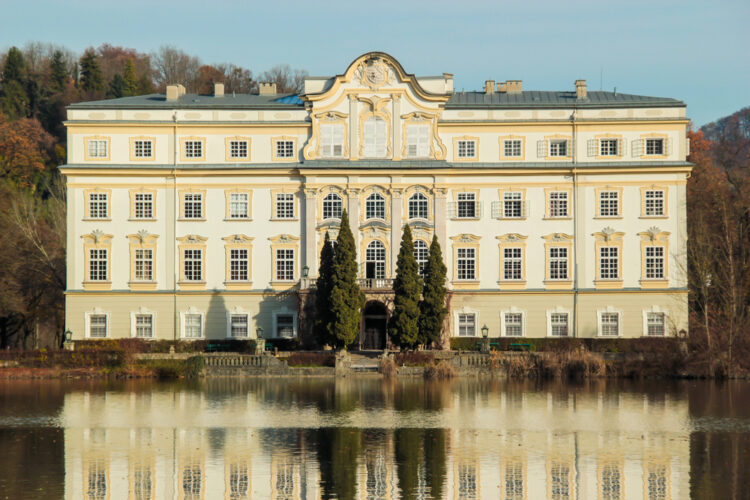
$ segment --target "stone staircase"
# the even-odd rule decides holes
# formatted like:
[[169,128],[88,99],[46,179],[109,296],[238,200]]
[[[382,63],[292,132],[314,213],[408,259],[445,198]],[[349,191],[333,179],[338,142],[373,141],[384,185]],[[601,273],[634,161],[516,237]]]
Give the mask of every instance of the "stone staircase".
[[349,358],[351,363],[350,370],[355,373],[378,373],[379,359],[378,357],[380,353],[365,354],[359,353],[350,353]]

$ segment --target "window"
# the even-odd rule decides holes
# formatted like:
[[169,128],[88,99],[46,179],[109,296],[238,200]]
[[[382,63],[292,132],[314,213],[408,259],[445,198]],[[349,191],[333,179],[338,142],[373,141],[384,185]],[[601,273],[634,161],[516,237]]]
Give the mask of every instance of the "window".
[[185,158],[203,158],[203,145],[202,141],[189,140],[184,143],[184,153]]
[[330,193],[323,198],[323,219],[340,219],[342,215],[342,199],[338,194],[334,193]]
[[241,249],[230,249],[230,281],[248,281],[248,249],[243,248]]
[[458,314],[458,336],[467,337],[471,337],[476,336],[475,314],[471,313],[466,314]]
[[88,156],[91,158],[106,158],[108,155],[108,140],[88,140]]
[[472,280],[476,279],[475,268],[475,248],[457,248],[457,280]]
[[276,336],[279,338],[291,338],[295,336],[294,320],[294,316],[290,314],[280,314],[276,316]]
[[474,499],[477,498],[478,481],[477,476],[477,470],[476,465],[472,464],[460,463],[458,466],[458,498],[462,500]]
[[135,249],[135,269],[134,278],[138,281],[153,281],[153,250],[149,249]]
[[567,139],[554,139],[549,141],[549,157],[564,157],[568,156],[568,143]]
[[149,219],[153,218],[153,193],[134,193],[134,214],[136,219]]
[[618,465],[609,464],[602,467],[601,474],[601,494],[600,498],[603,500],[621,500],[622,496],[621,474]]
[[503,140],[503,153],[505,157],[522,157],[522,141],[519,139],[513,139],[511,140]]
[[230,490],[229,498],[232,500],[238,500],[250,498],[248,494],[250,483],[249,470],[247,461],[242,461],[240,462],[235,462],[230,464],[229,480]]
[[505,336],[512,337],[519,337],[523,335],[523,317],[522,313],[518,312],[509,312],[504,314],[504,318]]
[[645,257],[645,275],[646,279],[664,279],[664,247],[660,246],[646,246],[645,249],[646,254]]
[[89,193],[89,218],[96,219],[104,219],[108,218],[108,193]]
[[294,141],[290,140],[279,140],[275,142],[276,158],[294,158]]
[[521,218],[524,216],[523,209],[522,192],[505,192],[503,195],[503,218]]
[[197,500],[202,498],[201,492],[202,488],[202,472],[199,463],[195,462],[184,466],[183,470],[182,485],[185,500]]
[[549,280],[568,280],[568,247],[549,247]]
[[152,145],[152,140],[135,140],[133,143],[133,152],[135,158],[152,158],[153,154]]
[[645,155],[664,155],[664,146],[665,140],[662,138],[653,138],[649,139],[645,139]]
[[365,266],[366,278],[371,279],[381,279],[385,278],[386,260],[386,256],[385,247],[382,242],[375,240],[368,244],[365,255]]
[[184,277],[185,281],[202,281],[202,249],[184,249]]
[[600,315],[600,336],[607,337],[617,337],[619,334],[619,314],[615,312],[601,312]]
[[286,193],[276,193],[276,218],[281,219],[294,219],[294,194]]
[[507,462],[505,466],[505,483],[504,487],[505,491],[505,498],[509,500],[521,500],[525,498],[524,491],[524,467],[522,463],[518,461],[511,462]]
[[202,314],[186,313],[184,316],[184,336],[187,338],[202,338]]
[[321,157],[342,157],[344,153],[344,124],[328,124],[324,123],[320,125]]
[[564,191],[554,191],[549,193],[549,217],[568,217],[568,192]]
[[599,216],[604,217],[615,217],[619,216],[619,191],[601,191],[599,199]]
[[135,314],[135,333],[137,338],[153,338],[153,315],[149,314]]
[[648,500],[666,500],[670,498],[669,493],[669,483],[667,465],[650,463],[648,466],[646,483],[647,481],[647,496]]
[[248,193],[230,193],[230,219],[245,219],[249,217],[249,197]]
[[503,280],[522,280],[522,248],[503,248],[503,259],[504,263],[503,272]]
[[90,314],[89,317],[89,337],[94,338],[105,338],[107,334],[108,327],[107,320],[108,319],[106,314]]
[[569,316],[567,312],[559,313],[550,313],[550,335],[556,337],[564,337],[568,336],[568,327]]
[[201,219],[203,216],[203,195],[200,193],[185,193],[183,205],[184,209],[183,217],[187,219]]
[[152,472],[150,467],[141,465],[135,466],[133,472],[133,486],[134,500],[150,500],[152,497],[153,486],[152,477]]
[[646,334],[649,336],[664,336],[666,332],[666,317],[665,313],[661,312],[648,312],[646,320],[647,325],[647,329]]
[[663,190],[646,190],[644,194],[645,200],[645,216],[664,216],[664,202],[665,194]]
[[407,157],[425,157],[429,156],[430,138],[429,139],[430,125],[426,124],[421,124],[417,125],[407,125],[406,130],[407,134]]
[[365,121],[364,126],[363,149],[364,157],[385,157],[387,153],[387,126],[386,121],[379,117],[373,116]]
[[230,158],[241,159],[248,159],[248,140],[231,140],[229,143],[229,154]]
[[104,459],[93,459],[89,464],[87,478],[87,489],[86,493],[89,500],[105,500],[107,497],[107,476],[106,463]]
[[108,255],[108,249],[89,249],[89,281],[107,281],[108,275],[107,271]]
[[233,338],[247,338],[249,330],[249,319],[247,314],[230,314],[230,336]]
[[600,247],[600,279],[619,279],[619,247]]
[[290,281],[294,280],[294,249],[276,249],[276,280],[281,281]]
[[457,140],[457,158],[474,158],[476,155],[476,141],[472,140]]
[[420,276],[424,277],[424,272],[427,262],[429,254],[429,249],[427,243],[422,240],[418,239],[414,241],[414,257],[417,262],[418,266],[418,272]]
[[618,139],[599,139],[599,156],[618,156],[618,147],[619,143]]
[[428,208],[429,206],[427,197],[422,193],[419,192],[414,194],[409,198],[408,205],[409,219],[428,219]]
[[570,465],[556,461],[551,463],[550,468],[550,500],[569,500],[571,487],[570,482],[571,475],[570,472]]
[[475,193],[457,193],[457,214],[458,218],[473,218],[477,217],[476,203],[475,198]]
[[385,199],[380,193],[372,193],[365,199],[365,215],[367,220],[374,219],[385,219]]

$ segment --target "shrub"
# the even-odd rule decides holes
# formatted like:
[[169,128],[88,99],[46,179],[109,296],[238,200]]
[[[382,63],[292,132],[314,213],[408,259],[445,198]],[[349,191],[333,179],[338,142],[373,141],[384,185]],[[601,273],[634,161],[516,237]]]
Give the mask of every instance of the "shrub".
[[427,366],[433,363],[434,359],[434,354],[432,353],[417,351],[406,351],[402,352],[394,353],[393,360],[397,366]]
[[335,367],[335,354],[332,352],[294,352],[288,356],[287,362],[288,366],[328,367]]
[[450,337],[450,347],[452,350],[473,351],[479,351],[481,347],[481,343],[475,338]]
[[454,368],[445,360],[442,360],[436,364],[434,363],[430,365],[426,368],[424,373],[424,377],[428,379],[447,379],[455,377],[456,375]]
[[381,358],[378,367],[378,372],[386,378],[392,378],[396,376],[398,372],[398,369],[395,362],[391,357],[386,356]]

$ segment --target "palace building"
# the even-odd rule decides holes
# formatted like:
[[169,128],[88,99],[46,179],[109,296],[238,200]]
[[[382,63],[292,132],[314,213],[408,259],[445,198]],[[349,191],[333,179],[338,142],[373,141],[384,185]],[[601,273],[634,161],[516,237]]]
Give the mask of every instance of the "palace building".
[[218,83],[212,95],[186,94],[182,85],[167,86],[166,93],[73,104],[67,109],[68,163],[60,168],[68,183],[66,325],[75,339],[100,338],[206,339],[298,337],[303,343],[309,340],[309,295],[317,275],[320,248],[326,232],[336,238],[343,209],[347,209],[359,254],[360,284],[369,299],[363,311],[360,340],[363,347],[383,348],[387,342],[386,319],[392,306],[391,286],[403,227],[408,224],[414,233],[416,261],[424,264],[432,237],[437,235],[448,270],[449,310],[444,336],[479,337],[485,324],[491,337],[614,337],[672,336],[687,328],[686,237],[686,180],[689,175],[686,105],[675,99],[588,90],[584,79],[565,91],[524,91],[521,81],[487,82],[483,91],[455,91],[452,74],[423,77],[408,74],[395,58],[377,51],[358,56],[339,76],[306,78],[301,94],[278,94],[273,84],[260,84],[259,94],[226,94]]

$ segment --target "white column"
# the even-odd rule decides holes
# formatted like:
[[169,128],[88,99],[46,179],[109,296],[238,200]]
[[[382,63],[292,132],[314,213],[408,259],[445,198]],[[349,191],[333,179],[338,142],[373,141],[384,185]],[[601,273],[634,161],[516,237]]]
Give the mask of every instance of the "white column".
[[391,200],[391,271],[392,277],[395,277],[397,259],[399,250],[402,233],[403,206],[402,189],[398,188],[393,188],[390,190]]
[[[434,220],[435,234],[441,247],[444,259],[449,259],[449,250],[447,246],[446,224],[447,220],[447,190],[443,188],[434,188],[433,190],[435,211],[434,216]],[[451,267],[447,261],[446,264],[449,270]]]

